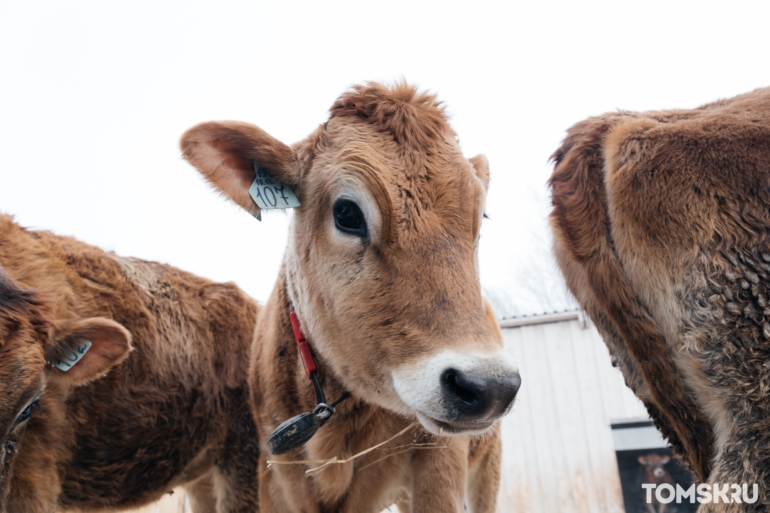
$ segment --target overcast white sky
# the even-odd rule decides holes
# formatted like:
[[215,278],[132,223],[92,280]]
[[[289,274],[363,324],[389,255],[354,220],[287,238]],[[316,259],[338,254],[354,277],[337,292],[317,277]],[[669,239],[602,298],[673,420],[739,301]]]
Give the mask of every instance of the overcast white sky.
[[177,140],[187,128],[206,120],[236,119],[255,123],[288,144],[301,139],[322,122],[335,98],[352,84],[368,80],[392,80],[401,77],[438,93],[448,106],[466,156],[485,153],[491,161],[492,181],[481,245],[482,280],[486,289],[522,298],[521,270],[544,259],[533,236],[544,230],[548,160],[571,123],[618,108],[638,110],[689,107],[770,85],[770,2],[545,2],[422,2],[418,0],[381,2],[137,1],[4,1],[0,2],[0,212],[14,214],[21,224],[74,236],[118,253],[166,262],[218,281],[234,280],[255,298],[265,301],[273,285],[285,244],[287,215],[266,215],[262,223],[213,194],[190,166],[181,160]]

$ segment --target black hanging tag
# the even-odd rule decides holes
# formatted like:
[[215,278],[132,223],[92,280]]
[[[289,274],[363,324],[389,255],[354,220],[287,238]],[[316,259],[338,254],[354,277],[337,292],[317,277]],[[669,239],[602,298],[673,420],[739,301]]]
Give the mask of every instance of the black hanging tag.
[[[299,447],[307,442],[315,433],[336,411],[333,405],[329,405],[323,402],[316,405],[312,413],[304,413],[291,418],[281,424],[270,436],[267,441],[267,446],[271,454],[276,455],[283,454]],[[343,397],[333,404],[335,405],[349,396],[347,392]]]
[[280,455],[295,449],[306,443],[315,433],[321,425],[321,421],[314,413],[306,412],[291,418],[285,421],[276,428],[267,440],[267,445],[269,452],[273,455]]

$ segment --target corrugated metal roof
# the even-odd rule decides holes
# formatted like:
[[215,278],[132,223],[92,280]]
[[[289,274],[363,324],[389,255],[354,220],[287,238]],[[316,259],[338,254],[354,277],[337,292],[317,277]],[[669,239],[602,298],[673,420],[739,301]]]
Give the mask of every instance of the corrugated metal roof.
[[512,328],[530,325],[576,320],[580,322],[584,328],[587,327],[588,319],[584,312],[580,310],[566,310],[564,311],[530,315],[517,316],[499,319],[499,326],[502,328]]

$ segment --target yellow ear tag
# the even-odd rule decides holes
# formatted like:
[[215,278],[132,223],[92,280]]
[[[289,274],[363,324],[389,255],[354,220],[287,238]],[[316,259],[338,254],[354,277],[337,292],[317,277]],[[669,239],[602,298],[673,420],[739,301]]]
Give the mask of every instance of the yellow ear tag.
[[[265,168],[254,162],[253,164],[256,175],[255,179],[249,189],[249,194],[260,209],[280,209],[295,208],[301,205],[290,186],[275,180],[268,174]],[[261,221],[261,214],[256,214],[257,219]]]

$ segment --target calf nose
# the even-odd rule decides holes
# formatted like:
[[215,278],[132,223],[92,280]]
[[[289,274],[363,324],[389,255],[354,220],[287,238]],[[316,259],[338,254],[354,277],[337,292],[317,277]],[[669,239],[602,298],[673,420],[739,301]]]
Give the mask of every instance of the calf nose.
[[493,420],[507,413],[517,393],[521,383],[520,375],[516,372],[501,373],[500,375],[467,373],[457,369],[449,368],[442,373],[441,380],[443,394],[457,417],[452,420],[471,421],[482,421]]

